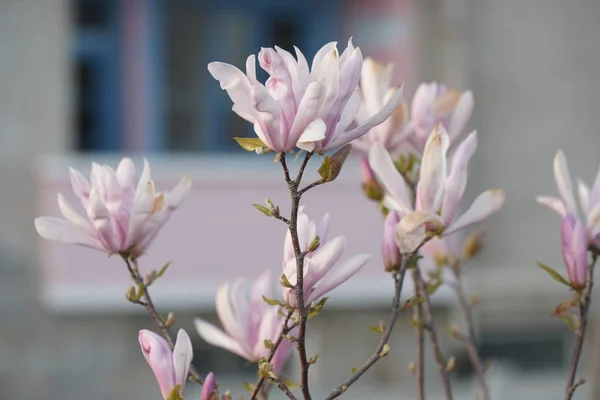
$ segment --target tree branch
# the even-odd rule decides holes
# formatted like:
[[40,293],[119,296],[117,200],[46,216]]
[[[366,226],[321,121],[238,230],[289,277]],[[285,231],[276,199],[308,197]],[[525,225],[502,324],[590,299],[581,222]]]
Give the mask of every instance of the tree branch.
[[[417,351],[417,357],[415,373],[415,377],[417,392],[417,400],[425,400],[424,387],[424,330],[421,323],[423,319],[423,305],[420,303],[413,307],[413,319],[414,319],[420,322],[416,327]],[[419,286],[417,283],[416,275],[417,267],[413,271],[413,277],[415,293],[415,296],[419,297],[422,296]]]
[[428,333],[429,338],[432,344],[434,352],[434,357],[438,366],[438,371],[444,388],[445,394],[447,400],[452,400],[453,397],[451,387],[448,371],[446,369],[446,360],[442,352],[438,341],[429,294],[421,276],[419,269],[416,266],[415,271],[415,277],[421,293],[424,299],[423,306],[425,317],[425,323],[424,325]]
[[478,352],[475,340],[475,334],[472,316],[472,311],[471,306],[466,297],[460,272],[460,264],[451,269],[453,270],[457,282],[453,285],[458,299],[462,314],[467,330],[466,336],[462,338],[462,340],[466,347],[472,365],[474,369],[483,400],[489,400],[490,398],[489,390],[485,376],[485,369]]
[[[142,288],[144,297],[147,301],[142,305],[144,305],[148,313],[157,325],[163,336],[172,350],[174,348],[175,344],[170,334],[169,329],[165,324],[163,320],[158,313],[154,305],[148,290],[147,286],[143,283],[143,279],[138,268],[137,260],[132,260],[128,257],[123,255],[122,257],[126,264],[130,274],[135,283]],[[191,380],[195,381],[201,384],[203,383],[203,377],[198,372],[194,366],[190,364],[190,368],[189,372]]]

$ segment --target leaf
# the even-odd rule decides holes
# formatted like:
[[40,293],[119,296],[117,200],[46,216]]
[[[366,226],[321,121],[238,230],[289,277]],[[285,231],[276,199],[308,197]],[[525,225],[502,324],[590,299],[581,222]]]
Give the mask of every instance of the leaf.
[[358,369],[355,367],[351,367],[351,372],[352,374],[356,373]]
[[248,138],[234,137],[234,139],[238,144],[242,148],[247,151],[253,151],[259,154],[264,154],[272,151],[261,139],[257,138]]
[[389,343],[385,343],[385,344],[382,349],[379,353],[379,356],[382,357],[386,356],[389,352],[390,351],[390,347]]
[[407,262],[406,267],[408,269],[413,269],[417,267],[418,265],[419,260],[424,257],[421,255],[416,255],[414,256],[409,258]]
[[289,281],[286,275],[284,274],[283,273],[280,277],[280,282],[282,286],[286,288],[292,289],[295,287]]
[[279,379],[287,386],[290,391],[293,391],[297,389],[299,385],[290,380],[286,379],[282,377],[282,378]]
[[412,307],[422,303],[426,300],[425,299],[424,297],[419,297],[411,296],[403,303],[402,308],[404,309]]
[[566,316],[560,317],[563,321],[572,331],[576,333],[579,331],[581,322],[580,321],[580,317],[575,315],[570,315],[572,316]]
[[381,326],[372,326],[371,325],[370,330],[375,333],[382,334],[384,333],[384,331]]
[[576,304],[573,300],[569,300],[561,303],[550,313],[551,316],[556,317],[566,317],[571,309],[572,308],[576,306]]
[[254,391],[255,385],[251,383],[244,381],[242,381],[242,385],[246,391],[247,391],[251,393]]
[[429,284],[427,286],[427,290],[429,295],[432,295],[442,286],[443,282],[444,281],[439,280]]
[[420,328],[424,328],[424,326],[423,322],[416,317],[414,317],[409,320],[409,324],[410,324],[415,327]]
[[273,348],[273,344],[271,340],[267,339],[265,339],[263,343],[264,343],[264,347],[269,350]]
[[259,211],[265,215],[269,217],[272,217],[273,215],[271,211],[267,208],[259,204],[254,203],[253,206]]
[[308,247],[307,251],[310,252],[312,252],[318,249],[320,245],[320,239],[318,235],[315,235]]
[[276,299],[270,299],[263,295],[262,298],[266,303],[272,306],[279,306],[286,307],[286,304]]
[[310,364],[315,364],[319,357],[319,354],[315,354],[315,355],[311,357],[308,361]]
[[331,165],[331,161],[330,157],[326,156],[325,157],[320,167],[319,167],[317,171],[322,178],[322,182],[326,182],[331,178],[332,174]]
[[167,262],[159,271],[156,275],[155,278],[161,277],[164,274],[171,264],[171,262]]
[[556,271],[550,267],[537,261],[537,265],[549,274],[552,278],[558,282],[570,287],[571,287],[570,283]]
[[143,297],[145,293],[144,288],[145,290],[145,286],[143,282],[141,283],[139,283],[138,286],[137,293],[135,297],[135,300],[138,301]]
[[308,319],[311,319],[317,316],[322,310],[325,304],[328,299],[328,297],[324,297],[316,304],[311,305],[310,310],[307,316]]

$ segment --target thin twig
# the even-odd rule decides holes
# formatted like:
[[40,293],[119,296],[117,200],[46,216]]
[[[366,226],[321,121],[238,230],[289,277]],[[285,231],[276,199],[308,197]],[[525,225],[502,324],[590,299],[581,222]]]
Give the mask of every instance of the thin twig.
[[404,264],[398,272],[394,274],[395,292],[392,303],[390,314],[387,325],[373,354],[364,362],[362,366],[355,371],[346,381],[331,392],[324,400],[331,400],[340,396],[355,382],[374,364],[385,355],[381,353],[388,342],[401,309],[400,302],[400,298],[406,270],[406,264]]
[[278,378],[271,377],[269,378],[275,385],[275,386],[279,388],[289,399],[293,400],[297,400],[295,396],[292,393],[288,386],[282,381]]
[[[425,400],[424,387],[424,330],[422,325],[423,315],[423,305],[420,303],[413,307],[413,319],[418,321],[416,328],[417,350],[417,358],[415,372],[414,370],[417,390],[417,400]],[[413,271],[413,277],[415,292],[415,296],[419,297],[421,296],[421,292],[417,283],[416,275],[417,267]]]
[[585,381],[580,380],[578,383],[574,383],[580,358],[581,356],[584,340],[588,319],[588,314],[591,302],[591,295],[593,287],[594,272],[594,268],[599,254],[594,250],[591,263],[588,268],[588,285],[584,296],[580,303],[580,316],[581,320],[579,329],[575,332],[576,336],[576,341],[570,366],[568,379],[565,391],[565,400],[571,400],[576,390]]
[[460,265],[456,265],[453,269],[455,275],[456,281],[453,286],[457,295],[462,314],[467,330],[466,336],[462,337],[462,341],[465,345],[472,365],[474,369],[483,400],[489,400],[490,398],[489,390],[485,376],[485,369],[477,349],[475,339],[475,334],[471,306],[466,298],[461,276],[460,271]]
[[[139,271],[136,260],[131,260],[126,256],[122,256],[125,262],[132,278],[138,286],[140,284],[143,291],[143,295],[146,300],[145,307],[151,317],[157,325],[163,336],[168,343],[171,349],[174,349],[175,344],[170,334],[169,329],[165,324],[163,320],[157,312],[150,295],[147,286],[143,283],[143,279]],[[193,365],[190,365],[189,373],[192,380],[202,384],[204,380]]]
[[[296,327],[296,324],[288,325],[289,321],[293,315],[293,311],[289,311],[282,325],[281,333],[273,345],[270,350],[269,356],[267,357],[267,361],[271,362],[278,348],[283,341],[285,335],[287,335],[292,329]],[[260,377],[254,387],[254,390],[251,395],[249,400],[256,399],[261,390],[263,385],[265,381],[265,377]]]
[[322,180],[318,180],[308,185],[299,191],[299,195],[302,195],[307,191],[311,189],[324,183],[326,183]]
[[447,369],[446,361],[439,344],[435,327],[432,309],[429,294],[419,271],[418,266],[415,269],[415,275],[419,289],[424,299],[423,306],[425,317],[425,324],[424,324],[433,347],[434,357],[438,366],[438,371],[444,388],[446,399],[451,400],[453,398],[449,376]]

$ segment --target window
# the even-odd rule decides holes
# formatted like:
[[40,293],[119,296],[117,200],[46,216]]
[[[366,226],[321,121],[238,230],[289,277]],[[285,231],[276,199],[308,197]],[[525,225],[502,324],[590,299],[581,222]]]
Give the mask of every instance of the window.
[[118,103],[118,42],[116,24],[116,3],[112,0],[107,1],[93,0],[76,0],[74,4],[74,17],[76,25],[76,35],[74,43],[73,76],[75,87],[75,96],[74,128],[75,134],[74,147],[80,151],[118,150],[119,146],[118,117],[119,112]]

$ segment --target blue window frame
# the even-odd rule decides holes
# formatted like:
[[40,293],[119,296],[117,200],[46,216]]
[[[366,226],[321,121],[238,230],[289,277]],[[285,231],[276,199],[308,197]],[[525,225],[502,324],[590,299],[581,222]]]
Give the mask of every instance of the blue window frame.
[[76,114],[75,129],[76,135],[75,148],[82,151],[112,151],[120,149],[119,120],[118,27],[118,15],[117,4],[115,0],[78,0],[74,3],[77,29],[74,47],[74,56],[76,87]]

